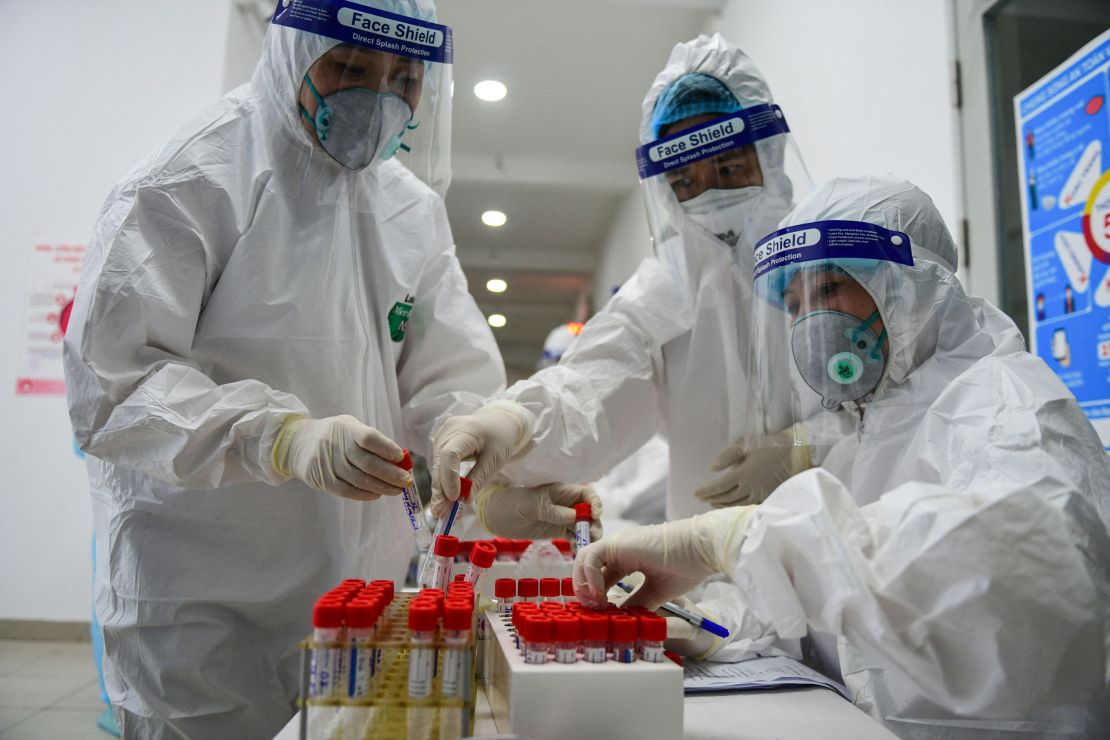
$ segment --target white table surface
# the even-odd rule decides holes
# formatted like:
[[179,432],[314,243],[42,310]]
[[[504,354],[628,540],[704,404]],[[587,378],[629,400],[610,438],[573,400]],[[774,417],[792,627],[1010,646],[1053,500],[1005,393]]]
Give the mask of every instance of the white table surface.
[[[824,740],[896,740],[896,736],[834,692],[821,688],[793,688],[788,689],[687,694],[684,701],[684,739],[689,740],[745,739],[809,740],[818,736]],[[480,688],[477,695],[474,736],[495,735],[497,730],[485,691]],[[299,740],[299,714],[276,736],[274,740]]]

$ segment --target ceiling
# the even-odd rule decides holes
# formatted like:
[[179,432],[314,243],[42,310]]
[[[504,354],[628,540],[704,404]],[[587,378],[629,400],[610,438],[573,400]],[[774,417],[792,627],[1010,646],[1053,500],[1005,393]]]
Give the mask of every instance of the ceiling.
[[[637,186],[634,156],[643,94],[665,62],[673,45],[701,33],[721,0],[445,0],[438,4],[440,21],[452,27],[455,44],[451,187],[446,202],[459,257],[482,312],[506,315],[507,325],[495,331],[512,381],[535,370],[547,332],[584,310],[603,244],[622,198]],[[492,78],[507,84],[509,96],[495,103],[482,102],[472,94],[475,83]],[[504,227],[490,228],[480,223],[481,212],[491,209],[505,211],[509,220]],[[502,277],[510,286],[504,294],[491,294],[484,287],[489,277]]]

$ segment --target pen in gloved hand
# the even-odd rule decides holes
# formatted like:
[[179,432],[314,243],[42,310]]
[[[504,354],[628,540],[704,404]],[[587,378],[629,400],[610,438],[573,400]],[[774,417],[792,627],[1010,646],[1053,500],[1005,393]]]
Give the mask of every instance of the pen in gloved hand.
[[[694,626],[724,639],[728,638],[730,634],[727,628],[671,602],[667,602],[658,607],[663,611]],[[630,595],[635,589],[631,585],[618,581],[617,586]]]

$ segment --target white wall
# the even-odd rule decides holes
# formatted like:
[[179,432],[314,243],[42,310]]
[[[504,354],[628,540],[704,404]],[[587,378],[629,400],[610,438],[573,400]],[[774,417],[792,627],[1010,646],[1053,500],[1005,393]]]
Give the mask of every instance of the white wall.
[[641,192],[637,187],[623,199],[602,249],[599,265],[594,278],[592,299],[594,310],[600,310],[612,295],[613,288],[623,284],[635,271],[643,259],[652,254],[652,245]]
[[13,395],[30,251],[35,243],[87,243],[97,211],[114,183],[222,91],[229,0],[195,0],[174,3],[145,0],[59,0],[5,3],[0,39],[6,64],[0,65],[0,89],[4,90],[5,112],[0,119],[0,158],[5,170],[0,185],[0,342],[4,348],[0,375],[0,619],[88,620],[90,608],[90,508],[84,466],[74,454],[64,400],[57,397],[32,398]]
[[959,206],[956,112],[952,104],[950,83],[953,29],[949,14],[950,0],[729,0],[723,7],[716,30],[748,53],[768,80],[777,103],[781,105],[816,185],[834,176],[892,172],[914,182],[932,196],[954,236],[959,240]]

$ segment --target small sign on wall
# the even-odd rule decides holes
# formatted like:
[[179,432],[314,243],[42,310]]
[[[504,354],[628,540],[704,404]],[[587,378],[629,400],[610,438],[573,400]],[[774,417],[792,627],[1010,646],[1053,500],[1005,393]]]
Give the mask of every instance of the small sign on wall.
[[65,395],[62,360],[62,339],[66,330],[85,256],[85,246],[73,244],[36,244],[33,248],[26,284],[26,298],[23,323],[21,331],[15,394],[22,396]]

